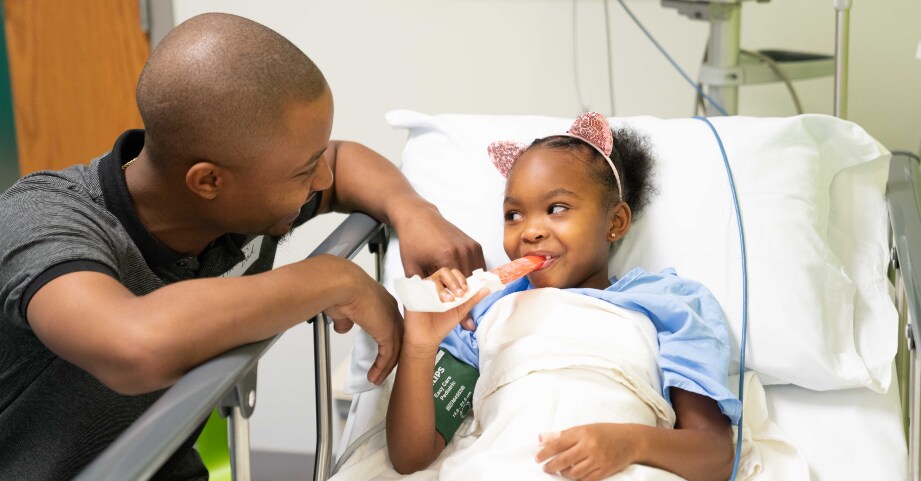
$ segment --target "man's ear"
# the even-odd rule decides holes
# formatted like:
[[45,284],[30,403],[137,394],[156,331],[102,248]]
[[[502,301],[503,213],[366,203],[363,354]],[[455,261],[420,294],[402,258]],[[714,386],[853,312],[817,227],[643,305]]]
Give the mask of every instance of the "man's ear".
[[207,200],[213,200],[217,197],[224,185],[225,181],[226,171],[218,165],[206,161],[202,161],[193,165],[187,170],[185,179],[187,187],[195,194]]
[[623,238],[630,228],[632,221],[632,211],[627,203],[620,201],[611,210],[610,221],[608,233],[608,242],[614,242]]

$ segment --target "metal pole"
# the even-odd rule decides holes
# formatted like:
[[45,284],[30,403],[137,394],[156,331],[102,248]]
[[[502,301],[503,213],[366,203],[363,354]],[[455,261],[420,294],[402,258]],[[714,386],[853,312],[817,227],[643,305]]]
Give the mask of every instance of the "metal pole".
[[232,414],[228,419],[228,432],[231,449],[230,451],[232,468],[232,477],[233,481],[251,481],[249,438],[249,427],[248,418],[244,416],[239,406],[232,407]]
[[331,451],[333,439],[332,430],[332,408],[329,351],[329,326],[325,315],[319,314],[314,321],[314,342],[315,364],[317,443],[314,476],[314,481],[324,481],[329,478],[331,471]]
[[849,59],[849,15],[852,4],[852,0],[834,0],[834,6],[836,10],[836,31],[835,54],[835,74],[834,97],[834,115],[839,118],[843,119],[847,118],[848,63]]
[[[739,64],[740,44],[741,4],[709,4],[711,29],[706,65],[716,68],[736,68]],[[728,86],[708,86],[708,94],[730,115],[736,115],[738,111],[738,85],[730,85]],[[707,116],[723,115],[710,104],[707,104]]]

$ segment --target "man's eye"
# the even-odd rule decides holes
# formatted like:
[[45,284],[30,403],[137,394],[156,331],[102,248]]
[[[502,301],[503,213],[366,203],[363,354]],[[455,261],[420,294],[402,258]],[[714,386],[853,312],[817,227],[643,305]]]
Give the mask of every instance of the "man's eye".
[[555,205],[550,206],[548,210],[548,214],[559,214],[569,209],[566,206],[558,204],[553,204]]
[[508,221],[517,221],[521,219],[521,214],[518,212],[514,211],[510,211],[505,213],[505,220]]

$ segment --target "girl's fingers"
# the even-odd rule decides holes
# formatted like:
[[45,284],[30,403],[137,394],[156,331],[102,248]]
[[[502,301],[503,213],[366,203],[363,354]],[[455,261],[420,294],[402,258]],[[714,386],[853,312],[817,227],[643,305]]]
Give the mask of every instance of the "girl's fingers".
[[585,458],[575,464],[569,468],[562,470],[561,474],[567,478],[581,480],[587,477],[595,468],[589,458]]
[[548,433],[540,433],[539,440],[543,447],[537,454],[536,460],[539,464],[567,450],[575,444],[574,438],[561,437],[561,433],[559,431]]
[[580,451],[571,447],[570,447],[555,456],[544,465],[544,471],[548,473],[558,473],[571,468],[576,464],[584,459]]
[[461,321],[461,325],[463,329],[470,331],[475,331],[476,329],[476,325],[473,319],[468,315],[465,319]]
[[452,269],[451,273],[453,276],[457,286],[455,293],[458,296],[462,296],[467,290],[466,278],[460,270],[456,269]]

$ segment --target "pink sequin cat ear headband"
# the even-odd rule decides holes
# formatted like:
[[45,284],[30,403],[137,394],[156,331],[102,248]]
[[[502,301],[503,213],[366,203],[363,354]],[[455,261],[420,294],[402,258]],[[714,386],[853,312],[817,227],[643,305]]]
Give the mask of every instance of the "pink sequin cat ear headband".
[[[610,157],[613,149],[613,135],[609,123],[604,116],[596,112],[588,112],[579,116],[566,133],[553,135],[555,136],[570,137],[582,140],[601,153],[604,158],[612,169],[617,185],[619,201],[623,201],[623,193],[621,181],[618,171]],[[489,145],[487,151],[493,163],[502,175],[506,177],[517,159],[527,149],[528,145],[513,141],[498,141]]]

